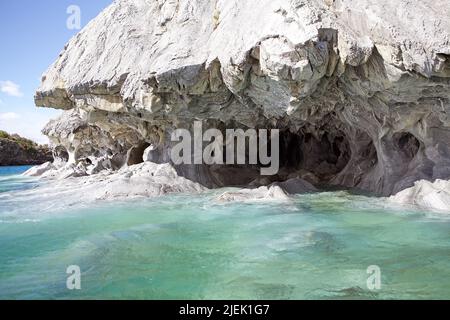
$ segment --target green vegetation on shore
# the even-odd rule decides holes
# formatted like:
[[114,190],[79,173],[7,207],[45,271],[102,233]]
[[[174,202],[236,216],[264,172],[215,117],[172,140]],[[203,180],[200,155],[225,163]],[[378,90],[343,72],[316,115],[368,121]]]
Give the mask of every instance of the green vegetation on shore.
[[20,145],[23,149],[28,150],[33,150],[40,149],[43,147],[48,147],[45,145],[40,145],[33,141],[29,139],[25,138],[22,137],[17,134],[12,134],[12,135],[2,130],[0,130],[0,139],[6,139],[16,143]]
[[30,139],[24,138],[16,134],[10,134],[0,129],[0,166],[23,165],[38,165],[53,160],[52,152],[48,145],[40,145]]

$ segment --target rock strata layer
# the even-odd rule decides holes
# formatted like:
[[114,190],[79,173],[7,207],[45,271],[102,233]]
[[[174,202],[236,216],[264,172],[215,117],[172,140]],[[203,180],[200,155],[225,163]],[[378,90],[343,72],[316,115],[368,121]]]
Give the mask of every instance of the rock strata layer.
[[37,106],[64,109],[62,117],[49,123],[43,132],[53,141],[56,162],[86,168],[80,173],[88,175],[108,170],[113,171],[148,160],[157,163],[170,163],[169,153],[173,145],[169,137],[176,128],[192,129],[194,119],[202,121],[205,128],[265,128],[281,130],[280,174],[262,180],[254,166],[219,166],[197,165],[174,166],[178,173],[207,187],[246,185],[252,182],[263,185],[298,177],[318,185],[332,185],[365,190],[382,195],[391,195],[414,185],[415,180],[450,179],[450,6],[448,0],[399,1],[381,0],[209,0],[116,0],[67,44],[57,60],[44,75],[35,99]]

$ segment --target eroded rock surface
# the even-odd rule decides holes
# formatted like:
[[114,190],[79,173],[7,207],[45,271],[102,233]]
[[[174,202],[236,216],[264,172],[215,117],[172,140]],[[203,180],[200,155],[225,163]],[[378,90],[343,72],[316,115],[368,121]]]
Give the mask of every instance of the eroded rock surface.
[[[82,199],[83,202],[90,202],[99,200],[128,199],[138,197],[142,197],[151,198],[174,193],[188,193],[195,194],[206,190],[203,186],[179,176],[174,168],[169,164],[157,164],[149,162],[143,163],[123,168],[117,171],[112,172],[105,170],[97,174],[89,175],[80,175],[80,172],[75,167],[65,166],[58,169],[47,170],[40,176],[43,182],[41,189],[41,193],[46,193],[48,187],[50,193],[58,193],[63,199],[66,194],[69,198],[74,198],[73,195],[78,193],[78,199]],[[51,184],[46,185],[44,181],[51,181]]]
[[271,186],[269,187],[263,186],[256,189],[244,189],[233,191],[227,191],[215,198],[215,201],[219,203],[236,202],[246,202],[269,201],[274,201],[272,200],[281,201],[289,201],[290,199],[285,191],[278,186]]
[[435,209],[450,212],[450,181],[440,180],[433,182],[422,180],[421,181],[417,181],[413,187],[406,189],[391,197],[390,200],[396,203],[415,205],[427,209]]
[[306,181],[298,178],[294,178],[286,181],[273,183],[267,186],[261,186],[257,188],[248,188],[231,191],[227,191],[215,198],[216,202],[244,202],[267,201],[277,200],[282,201],[290,201],[290,195],[309,193],[319,191],[313,185]]
[[34,177],[40,177],[44,175],[45,173],[56,169],[52,162],[47,162],[43,164],[38,166],[35,166],[31,168],[22,174],[23,176]]
[[[282,130],[280,175],[266,179],[265,185],[290,178],[296,173],[310,182],[363,189],[388,196],[411,186],[418,180],[450,179],[450,6],[448,0],[409,1],[371,0],[210,0],[117,0],[68,43],[57,60],[44,75],[35,99],[37,106],[65,109],[64,115],[47,126],[44,131],[54,143],[54,154],[58,162],[85,167],[87,175],[137,164],[145,159],[160,163],[169,163],[170,135],[175,128],[192,129],[193,120],[202,120],[205,128],[277,128]],[[197,165],[176,168],[179,174],[209,187],[247,184],[260,178],[255,167],[224,167]]]

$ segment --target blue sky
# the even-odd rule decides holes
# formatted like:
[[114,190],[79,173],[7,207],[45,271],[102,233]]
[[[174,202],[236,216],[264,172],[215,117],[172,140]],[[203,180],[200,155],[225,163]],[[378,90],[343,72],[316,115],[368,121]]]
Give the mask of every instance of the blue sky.
[[0,0],[0,129],[13,133],[17,133],[41,143],[49,142],[40,132],[43,126],[51,119],[59,115],[61,111],[51,109],[35,108],[33,99],[34,93],[39,85],[41,76],[55,60],[65,45],[79,30],[70,30],[67,26],[67,20],[72,16],[66,12],[71,5],[79,6],[81,14],[81,28],[85,25],[113,1],[111,0],[40,0],[36,1],[28,0]]

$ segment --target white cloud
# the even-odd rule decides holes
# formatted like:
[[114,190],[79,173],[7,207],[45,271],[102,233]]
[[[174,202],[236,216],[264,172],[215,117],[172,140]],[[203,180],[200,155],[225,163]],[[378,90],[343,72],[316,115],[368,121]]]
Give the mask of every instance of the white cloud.
[[0,121],[4,121],[13,120],[20,118],[20,115],[16,113],[12,112],[8,112],[6,113],[0,113]]
[[1,92],[11,96],[17,97],[21,97],[24,95],[23,94],[20,89],[20,86],[17,84],[11,81],[7,80],[8,81],[0,81],[0,90]]
[[[42,129],[50,119],[60,115],[62,111],[49,109],[34,109],[34,108],[27,112],[16,115],[18,116],[11,115],[15,112],[0,113],[0,129],[12,134],[16,133],[23,137],[28,138],[38,143],[45,144],[49,142],[47,137],[40,133]],[[3,115],[7,114],[7,116]]]

